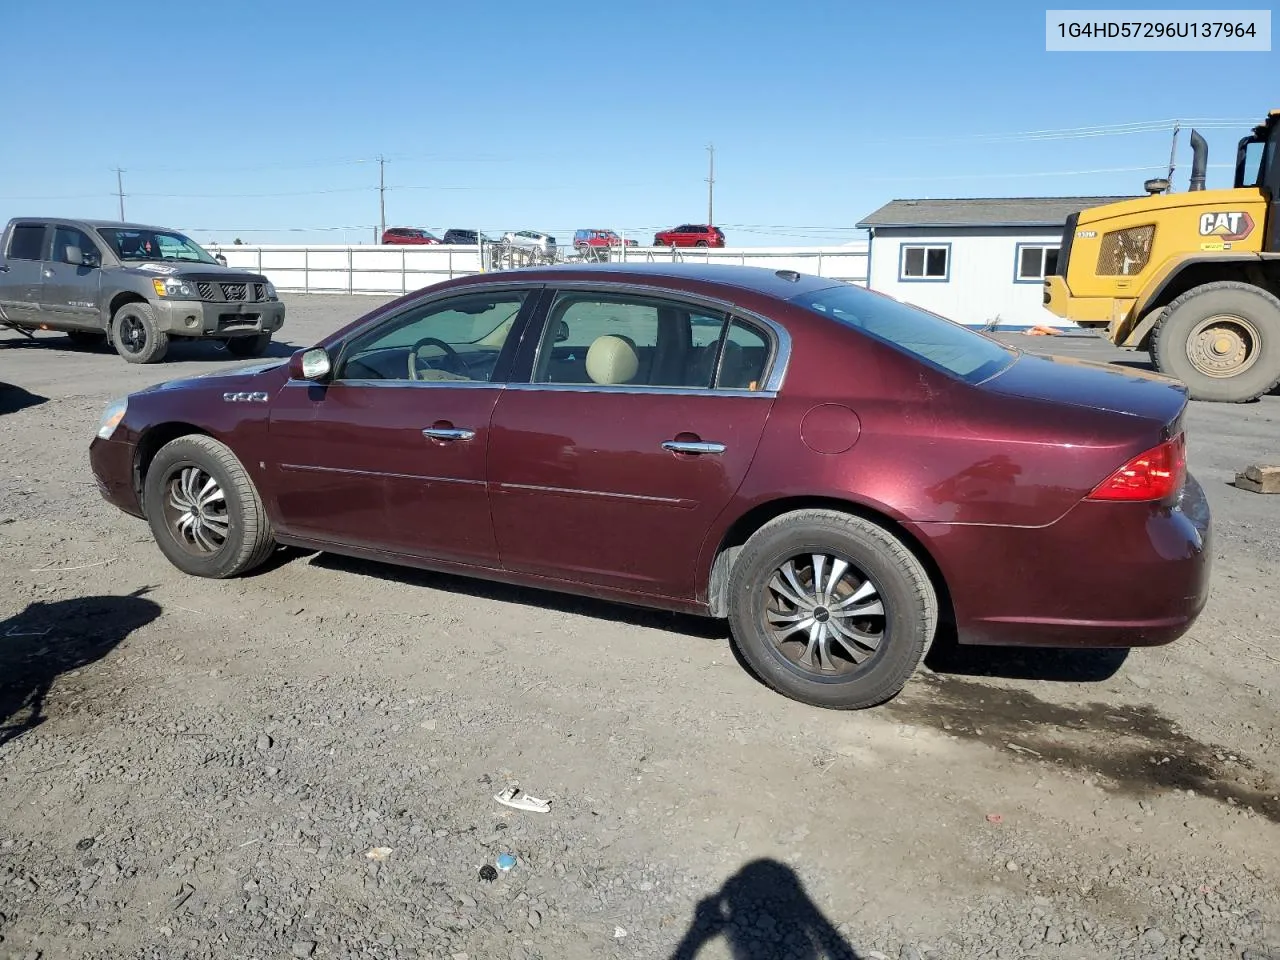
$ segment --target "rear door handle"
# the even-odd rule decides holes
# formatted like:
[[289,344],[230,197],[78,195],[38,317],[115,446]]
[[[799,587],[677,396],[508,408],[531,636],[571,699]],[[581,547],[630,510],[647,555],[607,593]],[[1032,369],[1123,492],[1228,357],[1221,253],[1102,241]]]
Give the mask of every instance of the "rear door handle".
[[0,273],[6,273],[10,272],[10,267],[6,264],[0,264]]
[[53,278],[55,275],[53,271],[45,267],[42,272],[45,278]]
[[422,430],[423,436],[432,439],[453,441],[454,440],[468,441],[474,438],[475,434],[473,430],[450,428],[426,428]]
[[684,441],[670,440],[662,443],[662,448],[670,452],[700,455],[706,454],[719,455],[724,453],[726,449],[724,443],[697,441]]

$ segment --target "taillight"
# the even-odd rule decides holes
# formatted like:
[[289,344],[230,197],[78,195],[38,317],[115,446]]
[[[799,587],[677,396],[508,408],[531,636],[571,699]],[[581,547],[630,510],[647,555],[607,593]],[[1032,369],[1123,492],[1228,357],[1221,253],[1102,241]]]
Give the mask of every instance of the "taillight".
[[1185,435],[1180,432],[1177,436],[1131,459],[1095,488],[1086,499],[1106,501],[1156,501],[1170,498],[1180,490],[1184,482],[1186,473]]

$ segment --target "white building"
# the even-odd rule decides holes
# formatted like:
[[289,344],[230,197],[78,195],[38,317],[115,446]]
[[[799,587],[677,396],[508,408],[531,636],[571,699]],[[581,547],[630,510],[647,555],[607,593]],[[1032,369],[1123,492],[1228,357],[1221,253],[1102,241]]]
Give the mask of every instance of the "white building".
[[1073,326],[1070,322],[1054,316],[1043,307],[1043,277],[1054,272],[1066,218],[1070,213],[1128,197],[1036,197],[1028,198],[927,199],[891,201],[856,225],[868,231],[870,242],[868,271],[870,288],[969,325],[995,329],[1023,329],[1033,326]]

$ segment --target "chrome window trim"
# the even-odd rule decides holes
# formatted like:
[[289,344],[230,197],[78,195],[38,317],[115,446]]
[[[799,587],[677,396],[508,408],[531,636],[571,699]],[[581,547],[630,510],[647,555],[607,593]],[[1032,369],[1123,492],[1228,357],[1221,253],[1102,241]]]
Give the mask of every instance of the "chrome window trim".
[[[611,292],[676,300],[726,313],[731,320],[737,319],[762,327],[767,331],[774,348],[761,391],[716,390],[691,388],[668,388],[652,387],[643,389],[694,389],[699,395],[712,392],[740,395],[776,394],[782,388],[791,357],[792,343],[790,334],[781,324],[756,312],[743,308],[731,301],[665,286],[585,279],[559,282],[552,280],[543,285],[558,293],[564,291],[579,291],[605,293]],[[543,320],[544,325],[539,332],[540,337],[545,335],[548,314]],[[531,384],[538,387],[563,386],[554,384]],[[537,367],[537,358],[535,354],[534,371]]]
[[339,379],[320,381],[300,379],[290,377],[283,386],[300,385],[324,387],[328,388],[339,387],[403,387],[426,388],[481,389],[503,390],[508,384],[502,382],[465,380],[449,381],[422,381],[406,379]]
[[755,398],[772,400],[777,398],[777,391],[720,388],[715,389],[680,386],[641,386],[585,384],[525,383],[508,383],[503,389],[522,392],[603,393],[666,396]]

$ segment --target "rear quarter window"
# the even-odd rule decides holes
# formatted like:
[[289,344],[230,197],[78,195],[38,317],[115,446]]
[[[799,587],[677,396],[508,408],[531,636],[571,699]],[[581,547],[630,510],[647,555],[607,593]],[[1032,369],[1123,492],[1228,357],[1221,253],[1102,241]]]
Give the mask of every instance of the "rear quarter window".
[[977,383],[990,378],[1008,366],[1017,355],[1013,350],[986,336],[955,322],[902,302],[846,284],[817,290],[792,298],[791,302],[876,339],[966,382]]

